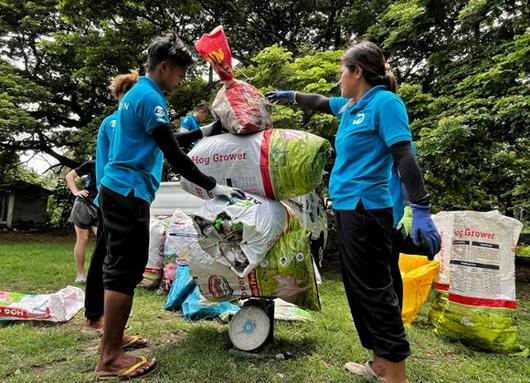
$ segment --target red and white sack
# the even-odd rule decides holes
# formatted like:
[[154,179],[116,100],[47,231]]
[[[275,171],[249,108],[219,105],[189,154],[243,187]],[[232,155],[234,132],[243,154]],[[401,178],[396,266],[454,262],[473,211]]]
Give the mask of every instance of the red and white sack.
[[196,49],[203,58],[210,63],[224,84],[211,105],[214,114],[221,122],[224,128],[233,134],[244,135],[272,128],[272,106],[260,91],[248,83],[235,79],[233,73],[231,52],[223,29],[220,25],[210,33],[202,36],[195,44]]
[[163,270],[164,264],[164,248],[166,232],[171,218],[162,216],[151,220],[150,225],[149,251],[148,260],[143,275],[143,280],[139,283],[139,287],[148,288],[155,288],[159,285]]
[[34,320],[56,322],[63,322],[68,321],[74,317],[84,306],[85,293],[79,287],[68,286],[67,287],[55,293],[49,294],[40,294],[34,295],[17,293],[13,292],[0,291],[0,320]]
[[515,247],[523,225],[513,218],[505,216],[496,211],[485,212],[463,211],[436,214],[435,223],[448,237],[442,237],[442,248],[439,257],[444,268],[439,281],[439,286],[446,288],[447,298],[432,305],[441,312],[430,316],[435,318],[436,333],[488,351],[507,353],[520,353],[528,356],[530,351],[518,342],[516,320]]
[[[247,192],[276,200],[284,200],[289,198],[306,194],[315,189],[321,183],[325,166],[329,158],[331,145],[327,140],[307,132],[295,130],[273,129],[243,137],[227,134],[204,138],[187,154],[201,171],[215,178],[219,184],[236,187]],[[206,190],[184,179],[180,182],[184,190],[202,199],[208,199]]]

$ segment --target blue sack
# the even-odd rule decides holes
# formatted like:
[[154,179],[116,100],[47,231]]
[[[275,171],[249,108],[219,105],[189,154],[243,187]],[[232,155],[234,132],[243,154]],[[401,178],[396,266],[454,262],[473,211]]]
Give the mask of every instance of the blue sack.
[[189,270],[189,266],[185,265],[178,265],[176,272],[175,279],[172,284],[171,288],[169,292],[165,307],[165,310],[171,311],[180,309],[183,303],[189,295],[193,292],[194,288],[196,288],[196,284],[191,275]]
[[200,291],[197,285],[192,293],[188,296],[182,305],[183,317],[188,320],[211,319],[224,316],[228,314],[234,314],[241,309],[237,305],[227,302],[208,302],[200,292]]

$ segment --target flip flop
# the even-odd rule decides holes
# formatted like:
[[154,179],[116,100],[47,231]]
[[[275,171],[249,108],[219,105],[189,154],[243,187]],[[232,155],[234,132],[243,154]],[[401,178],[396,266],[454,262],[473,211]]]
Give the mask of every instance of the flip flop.
[[116,374],[101,376],[97,376],[97,380],[100,381],[126,380],[129,380],[141,377],[144,377],[156,370],[158,363],[155,358],[150,360],[155,362],[151,367],[142,373],[137,375],[135,374],[137,370],[149,363],[148,359],[143,356],[139,356],[140,360],[136,363],[129,367]]
[[127,350],[143,348],[148,346],[148,340],[139,336],[129,336],[129,341],[121,346],[123,350]]
[[353,362],[349,362],[344,365],[344,368],[349,372],[358,376],[371,380],[375,382],[380,382],[384,383],[385,379],[377,375],[371,366],[372,361],[368,361],[365,365]]

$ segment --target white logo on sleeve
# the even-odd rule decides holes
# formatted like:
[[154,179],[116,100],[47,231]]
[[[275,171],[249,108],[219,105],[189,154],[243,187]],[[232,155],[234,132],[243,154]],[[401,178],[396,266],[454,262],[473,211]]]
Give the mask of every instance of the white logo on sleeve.
[[111,128],[115,128],[117,121],[115,120],[111,120],[110,125]]
[[358,125],[362,123],[364,121],[365,115],[364,113],[359,113],[357,114],[356,114],[352,122],[354,125]]
[[167,118],[166,117],[164,108],[161,106],[159,105],[155,107],[154,111],[156,118],[157,116],[157,121],[162,122],[167,122]]

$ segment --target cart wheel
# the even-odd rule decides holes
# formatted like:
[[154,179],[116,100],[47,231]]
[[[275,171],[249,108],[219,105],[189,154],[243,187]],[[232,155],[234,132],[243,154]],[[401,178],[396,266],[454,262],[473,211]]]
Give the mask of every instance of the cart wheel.
[[269,317],[267,315],[263,310],[255,306],[247,306],[242,308],[232,319],[229,326],[229,336],[232,343],[235,347],[243,351],[252,351],[257,349],[267,341],[271,328]]

